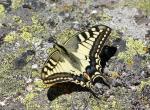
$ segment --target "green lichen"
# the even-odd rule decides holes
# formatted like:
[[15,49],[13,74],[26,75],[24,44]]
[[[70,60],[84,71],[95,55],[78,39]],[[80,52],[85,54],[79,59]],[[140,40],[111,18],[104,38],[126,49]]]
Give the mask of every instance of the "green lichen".
[[1,3],[0,6],[0,19],[4,17],[5,15],[5,9],[3,5]]
[[126,49],[127,49],[125,52],[121,52],[118,54],[118,58],[121,59],[122,59],[127,63],[129,64],[130,62],[132,65],[133,57],[136,55],[143,55],[145,52],[143,48],[144,48],[144,43],[140,40],[136,40],[130,37],[127,37],[126,41],[127,41],[126,47],[127,45]]
[[118,32],[120,31],[116,32],[118,31],[112,31],[110,35],[111,37],[110,41],[112,42],[117,39],[121,37],[120,36]]
[[26,104],[32,101],[35,96],[37,96],[37,94],[30,92],[32,93],[28,93],[25,97],[24,100],[25,105]]
[[35,44],[37,42],[41,42],[41,39],[36,36],[38,36],[45,32],[44,27],[39,23],[38,18],[37,19],[34,15],[32,19],[33,24],[32,25],[28,25],[24,24],[23,20],[18,16],[13,16],[12,18],[14,21],[15,22],[22,28],[18,29],[20,30],[16,32],[12,32],[7,35],[6,36],[4,40],[5,42],[12,43],[17,39],[20,40],[20,38],[25,41],[29,43],[31,43]]
[[106,21],[110,21],[112,18],[112,16],[111,16],[106,13],[100,13],[99,15],[101,19],[103,22]]
[[[0,61],[0,66],[1,70],[0,68],[0,73],[1,77],[3,77],[7,76],[7,73],[9,73],[11,68],[12,68],[12,63],[15,58],[16,58],[15,54],[14,54],[10,52],[8,55],[8,53],[2,54],[2,56],[0,58],[1,63]],[[1,81],[1,80],[0,79],[0,81]]]
[[24,0],[12,0],[12,8],[14,9],[18,9],[24,2]]
[[17,73],[14,69],[12,72],[13,67],[13,63],[12,63],[16,57],[16,55],[10,52],[10,54],[5,54],[1,56],[0,61],[1,61],[0,64],[0,69],[1,67],[0,72],[0,89],[1,93],[0,91],[0,96],[6,96],[6,97],[11,95],[16,94],[16,93],[21,91],[23,86],[24,86],[24,81],[19,79],[17,81],[14,77],[18,76],[17,75]]
[[150,15],[150,0],[138,0],[137,5],[138,8],[144,11],[149,15]]
[[[72,99],[71,95],[67,95],[64,101],[56,99],[57,100],[52,101],[51,105],[51,109],[54,110],[71,110],[71,103],[70,103]],[[82,103],[77,103],[80,104]],[[82,106],[82,105],[81,104],[81,106]]]
[[44,84],[42,80],[37,80],[39,81],[35,81],[34,84],[37,88],[43,88],[41,89],[46,88],[47,88],[47,85]]
[[17,23],[19,24],[23,23],[22,19],[18,16],[13,16],[13,20]]
[[[7,47],[7,48],[4,53],[3,51],[1,54],[0,61],[1,61],[0,64],[0,91],[3,91],[1,92],[0,92],[0,96],[4,96],[8,97],[8,96],[16,94],[18,92],[23,91],[23,89],[25,85],[25,83],[23,79],[22,78],[23,76],[28,77],[28,76],[31,71],[29,68],[32,68],[30,67],[32,66],[28,65],[21,69],[15,69],[18,67],[14,64],[16,64],[16,60],[20,58],[23,55],[21,54],[30,48],[28,46],[24,47],[22,42],[18,40],[15,41],[19,41],[17,42],[23,45],[18,45],[18,47],[12,46],[13,45],[9,43],[12,42],[12,37],[11,40],[9,36],[7,39],[7,34],[5,40],[9,42],[4,44],[6,45],[2,45],[2,47],[3,49]],[[11,34],[14,35],[16,38],[16,33]],[[19,37],[18,35],[17,37]],[[18,63],[20,63],[19,61]],[[13,49],[15,50],[12,50]]]
[[[141,82],[141,83],[138,90],[139,96],[141,96],[141,100],[147,109],[148,108],[149,108],[149,95],[145,95],[143,94],[143,92],[144,92],[146,88],[150,86],[150,78],[147,79],[142,81]],[[148,94],[148,88],[147,90],[147,94]],[[144,95],[140,95],[142,94]],[[148,106],[146,106],[147,104]]]
[[76,31],[71,29],[67,29],[63,31],[63,33],[58,34],[56,39],[59,43],[60,41],[60,44],[63,44],[76,33]]
[[102,100],[101,99],[101,103],[94,105],[92,105],[92,109],[95,110],[122,110],[124,108],[120,102],[119,100],[115,99],[114,99],[110,102]]
[[35,55],[28,55],[26,59],[26,63],[27,62],[33,61],[32,60],[34,56]]
[[5,75],[8,77],[3,76],[6,78],[4,79],[3,77],[0,82],[0,88],[1,86],[0,91],[1,91],[0,96],[6,97],[10,97],[8,96],[13,95],[19,92],[19,93],[22,92],[23,92],[22,86],[23,88],[24,84],[23,80],[19,80],[17,81],[10,76]]
[[[41,42],[41,38],[40,40],[41,36],[41,34],[46,34],[45,28],[44,27],[40,22],[38,19],[38,16],[32,16],[32,25],[27,25],[23,24],[22,28],[18,31],[22,32],[20,34],[21,38],[27,42],[34,44],[37,42]],[[19,22],[21,22],[20,19]]]
[[34,98],[38,95],[36,93],[30,92],[32,93],[28,93],[25,97],[24,101],[22,102],[25,104],[26,110],[35,110],[40,109],[40,105],[36,104],[34,100],[33,102]]
[[31,20],[32,18],[32,23],[33,23],[31,27],[31,31],[34,33],[40,34],[41,33],[45,32],[45,29],[44,24],[43,26],[41,22],[38,17],[38,16],[37,17],[36,15],[32,16]]
[[40,75],[38,71],[37,70],[33,70],[32,73],[32,77],[40,77]]
[[119,5],[124,7],[125,6],[136,8],[137,8],[144,11],[146,13],[144,14],[150,15],[150,1],[148,0],[131,0],[133,1],[129,0],[123,0],[125,1],[121,1]]
[[145,86],[146,85],[150,85],[150,78],[149,78],[146,80],[141,81],[140,88],[139,86],[139,91],[143,91],[142,90]]

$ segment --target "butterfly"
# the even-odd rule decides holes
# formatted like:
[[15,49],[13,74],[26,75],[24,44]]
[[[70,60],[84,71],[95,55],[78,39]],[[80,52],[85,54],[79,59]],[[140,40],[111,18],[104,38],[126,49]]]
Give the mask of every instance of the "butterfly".
[[90,89],[94,92],[94,85],[97,81],[98,82],[102,83],[108,86],[106,78],[103,77],[102,72],[102,67],[100,63],[101,61],[100,55],[107,39],[111,32],[111,28],[107,26],[103,25],[96,25],[82,32],[76,34],[70,38],[62,45],[61,45],[56,42],[54,42],[54,47],[45,63],[41,73],[41,78],[45,84],[55,84],[67,82],[72,82],[74,83]]

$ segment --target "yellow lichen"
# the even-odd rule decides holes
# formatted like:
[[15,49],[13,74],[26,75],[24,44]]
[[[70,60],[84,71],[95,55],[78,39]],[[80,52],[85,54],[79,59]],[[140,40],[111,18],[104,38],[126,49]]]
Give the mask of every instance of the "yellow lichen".
[[111,77],[114,78],[115,78],[119,77],[119,73],[114,71],[111,72]]
[[28,42],[31,42],[32,40],[32,34],[28,32],[24,31],[23,31],[20,36],[22,39]]
[[19,17],[14,17],[14,20],[18,23],[22,23],[22,25],[24,25],[19,29],[18,33],[19,32],[21,38],[27,42],[31,43],[35,43],[34,44],[42,41],[40,40],[42,39],[38,38],[38,34],[39,35],[46,33],[43,24],[42,26],[38,19],[38,16],[32,16],[32,25],[29,25],[23,24],[22,21]]
[[3,5],[1,3],[0,6],[0,18],[4,17],[5,13],[5,9]]
[[31,20],[32,18],[32,23],[33,23],[31,27],[32,31],[33,32],[40,33],[45,31],[44,28],[44,27],[40,22],[38,18],[39,17],[35,15],[33,16],[32,16]]
[[6,12],[5,11],[5,9],[3,5],[1,3],[0,6],[0,13]]
[[127,51],[123,52],[121,52],[118,54],[118,58],[121,59],[123,59],[126,63],[131,64],[133,63],[133,57],[136,55],[141,55],[145,53],[144,48],[145,47],[143,41],[139,40],[136,40],[130,37],[127,37],[126,41],[127,41],[126,47],[127,45],[126,49],[127,47]]
[[12,8],[15,9],[19,8],[24,2],[24,0],[12,0]]
[[29,93],[25,96],[24,100],[24,104],[26,104],[32,101],[35,96],[36,98],[37,94],[32,92],[30,93]]
[[17,36],[16,32],[14,31],[12,32],[11,32],[5,36],[4,41],[5,42],[9,43],[13,43],[15,40]]

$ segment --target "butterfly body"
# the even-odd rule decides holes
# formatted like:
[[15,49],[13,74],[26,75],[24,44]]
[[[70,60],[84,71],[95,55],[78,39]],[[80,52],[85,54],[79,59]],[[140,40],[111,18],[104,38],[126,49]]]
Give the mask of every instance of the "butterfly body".
[[62,45],[61,45],[57,43],[54,44],[54,49],[45,63],[43,68],[41,77],[44,83],[49,84],[61,83],[66,82],[73,82],[77,84],[79,84],[84,87],[91,88],[97,79],[104,80],[106,80],[102,77],[101,68],[102,70],[100,63],[101,59],[100,58],[100,54],[102,50],[104,44],[111,31],[112,30],[108,27],[104,25],[97,25],[83,32],[79,33],[75,35],[69,39]]

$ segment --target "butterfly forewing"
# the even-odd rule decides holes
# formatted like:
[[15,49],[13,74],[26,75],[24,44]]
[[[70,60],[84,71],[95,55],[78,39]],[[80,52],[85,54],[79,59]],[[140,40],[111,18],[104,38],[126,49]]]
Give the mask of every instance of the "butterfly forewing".
[[64,56],[62,56],[59,50],[55,49],[51,54],[45,63],[45,64],[42,70],[42,79],[44,82],[45,83],[49,84],[49,83],[53,84],[51,83],[58,83],[72,81],[73,83],[72,78],[73,80],[73,75],[74,75],[78,74],[77,75],[81,72],[76,69],[72,67],[72,66]]
[[[63,46],[58,44],[56,49],[51,53],[44,66],[42,70],[42,79],[44,82],[45,83],[49,83],[51,84],[56,83],[69,82],[74,82],[78,84],[83,85],[86,83],[84,79],[83,73],[86,72],[86,68],[88,65],[92,65],[90,61],[94,61],[96,63],[96,67],[99,68],[101,67],[99,61],[100,63],[100,60],[99,55],[105,42],[111,31],[112,30],[108,27],[103,25],[96,25],[98,26],[93,26],[93,27],[83,32],[77,34],[67,40]],[[89,81],[91,76],[88,78],[87,78]]]

